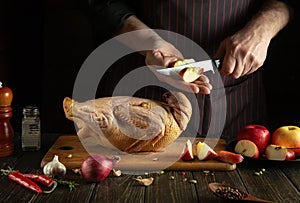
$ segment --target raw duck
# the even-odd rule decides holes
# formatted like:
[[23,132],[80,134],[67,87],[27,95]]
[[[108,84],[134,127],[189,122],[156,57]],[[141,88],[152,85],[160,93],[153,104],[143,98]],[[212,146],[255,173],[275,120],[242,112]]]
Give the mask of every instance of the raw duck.
[[190,120],[192,113],[192,107],[188,98],[182,92],[167,92],[163,95],[164,101],[158,101],[142,98],[126,96],[119,96],[98,98],[82,102],[78,102],[66,96],[63,101],[63,107],[66,118],[74,122],[77,127],[77,135],[81,130],[85,134],[90,134],[94,136],[104,137],[113,146],[127,153],[142,152],[149,152],[160,151],[173,142],[186,128]]

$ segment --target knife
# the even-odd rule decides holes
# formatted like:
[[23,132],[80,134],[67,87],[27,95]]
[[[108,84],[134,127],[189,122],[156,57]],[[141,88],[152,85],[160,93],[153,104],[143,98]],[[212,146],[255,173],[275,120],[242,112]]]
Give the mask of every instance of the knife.
[[211,71],[215,74],[214,69],[219,68],[221,63],[221,59],[211,60],[206,60],[195,62],[195,60],[191,59],[189,59],[189,63],[179,66],[168,68],[156,69],[157,72],[164,75],[170,76],[179,74],[179,72],[185,68],[189,67],[193,67],[199,70],[202,68],[205,70],[203,72]]

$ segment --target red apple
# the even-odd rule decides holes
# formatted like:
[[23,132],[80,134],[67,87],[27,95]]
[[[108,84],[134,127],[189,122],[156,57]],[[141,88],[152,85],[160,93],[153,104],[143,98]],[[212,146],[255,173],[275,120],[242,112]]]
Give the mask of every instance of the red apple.
[[291,160],[295,159],[296,155],[295,156],[295,151],[291,149],[287,149],[286,158],[286,160]]
[[240,154],[227,151],[223,150],[222,150],[217,153],[217,158],[221,161],[228,163],[235,164],[241,163],[244,159],[244,157]]
[[280,146],[284,146],[288,148],[294,148],[294,149],[296,156],[300,156],[300,128],[297,126],[282,126],[273,132],[272,137],[272,141],[271,139],[272,144],[278,145]]
[[270,143],[271,139],[271,135],[269,131],[265,126],[256,124],[251,124],[253,125],[247,125],[238,132],[237,138],[238,142],[240,140],[249,140],[255,143],[259,151],[259,153],[264,153],[266,148]]
[[199,141],[196,146],[196,150],[197,158],[200,160],[206,160],[215,158],[217,155],[217,153],[208,145],[204,142]]
[[193,151],[193,147],[191,141],[188,139],[186,143],[183,151],[183,155],[181,157],[182,160],[185,161],[193,160],[194,158]]
[[295,152],[295,156],[298,158],[300,158],[300,148],[293,148],[295,149],[291,149]]
[[289,149],[286,148],[286,147],[273,144],[270,144],[266,149],[266,156],[268,160],[275,160],[279,161],[292,160],[295,158],[295,152],[293,150]]
[[259,152],[258,148],[255,143],[249,140],[239,140],[235,146],[234,152],[235,151],[237,153],[241,154],[241,155],[253,158],[258,158],[259,156]]

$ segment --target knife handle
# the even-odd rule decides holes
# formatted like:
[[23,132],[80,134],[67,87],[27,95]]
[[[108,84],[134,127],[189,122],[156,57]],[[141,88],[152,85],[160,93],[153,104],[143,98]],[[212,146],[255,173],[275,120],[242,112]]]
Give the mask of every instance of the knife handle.
[[221,65],[223,60],[223,58],[218,58],[220,59],[211,60],[214,62],[214,66],[218,69],[221,69]]

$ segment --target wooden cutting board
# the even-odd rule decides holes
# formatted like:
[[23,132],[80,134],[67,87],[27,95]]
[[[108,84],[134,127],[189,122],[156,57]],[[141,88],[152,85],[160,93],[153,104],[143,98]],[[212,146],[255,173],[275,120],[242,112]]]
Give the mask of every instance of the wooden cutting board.
[[[164,170],[189,170],[193,171],[200,170],[215,170],[228,171],[236,169],[236,164],[225,163],[217,160],[211,160],[201,161],[196,158],[191,161],[182,161],[180,158],[180,154],[182,153],[184,144],[189,139],[193,142],[193,146],[195,150],[196,144],[200,139],[198,139],[183,137],[178,138],[165,152],[161,152],[141,153],[132,155],[108,150],[100,145],[95,145],[94,150],[89,147],[86,150],[79,137],[74,135],[61,135],[56,141],[43,158],[40,166],[42,167],[53,159],[54,155],[58,155],[60,161],[69,169],[80,168],[82,161],[92,153],[98,153],[111,158],[116,155],[122,158],[115,167],[122,170],[130,171],[155,170],[153,171]],[[217,151],[226,149],[226,144],[224,140],[210,139],[206,138],[205,142]]]

